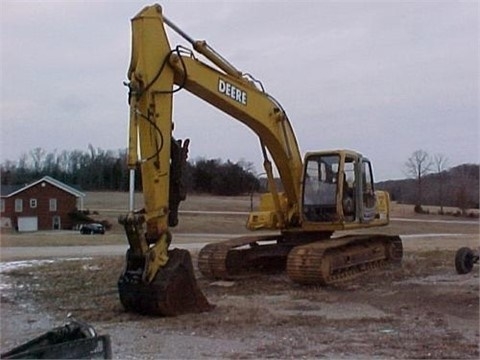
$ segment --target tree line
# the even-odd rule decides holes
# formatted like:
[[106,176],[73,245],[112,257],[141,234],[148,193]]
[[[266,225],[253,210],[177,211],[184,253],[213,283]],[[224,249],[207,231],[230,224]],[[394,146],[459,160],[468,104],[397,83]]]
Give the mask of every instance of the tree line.
[[[7,161],[0,165],[1,185],[22,185],[27,184],[47,175],[83,191],[128,191],[129,175],[126,150],[103,150],[89,145],[88,151],[72,150],[74,151],[48,152],[41,148],[36,148],[21,156],[17,162]],[[199,159],[188,161],[185,172],[185,184],[188,192],[207,193],[218,195],[238,195],[252,192],[259,189],[259,181],[253,171],[253,164],[242,161],[234,163],[229,160],[225,162],[219,159]],[[136,190],[141,190],[141,172],[136,170]]]
[[393,180],[381,182],[377,184],[377,189],[382,189],[389,192],[392,200],[408,204],[414,204],[417,212],[423,212],[422,205],[434,205],[440,207],[440,213],[444,214],[444,207],[457,207],[464,215],[467,209],[475,208],[479,209],[479,180],[480,166],[477,164],[465,164],[448,168],[448,160],[446,156],[440,154],[430,155],[424,150],[415,150],[404,164],[404,172],[408,178],[403,180]]
[[[103,150],[89,145],[87,151],[73,150],[75,151],[47,152],[41,148],[36,148],[21,156],[17,162],[9,161],[0,164],[1,185],[22,185],[30,183],[46,175],[84,191],[128,191],[129,175],[127,164],[127,150]],[[415,204],[418,211],[422,211],[421,205],[439,205],[442,213],[444,206],[458,207],[464,213],[466,209],[479,207],[479,164],[465,164],[450,168],[447,167],[448,159],[442,155],[430,156],[425,150],[416,150],[404,164],[404,171],[407,178],[403,180],[394,180],[377,183],[376,189],[387,190],[393,200],[404,203]],[[241,161],[235,163],[218,159],[209,159],[199,158],[194,161],[189,160],[186,167],[184,183],[188,192],[205,193],[231,196],[250,193],[261,188],[260,180],[255,174],[252,163]],[[141,171],[136,171],[136,190],[141,190]]]

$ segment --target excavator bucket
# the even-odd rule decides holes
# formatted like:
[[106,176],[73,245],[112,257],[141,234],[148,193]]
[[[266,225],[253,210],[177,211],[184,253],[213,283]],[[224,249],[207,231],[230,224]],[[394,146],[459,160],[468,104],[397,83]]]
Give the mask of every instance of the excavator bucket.
[[169,259],[167,264],[159,270],[152,283],[146,283],[141,280],[141,275],[138,268],[131,270],[136,266],[131,266],[137,259],[132,259],[127,252],[127,269],[121,276],[118,282],[120,301],[126,310],[147,315],[164,316],[175,316],[188,313],[198,313],[211,310],[214,306],[210,304],[199,288],[195,278],[192,261],[190,254],[187,250],[178,249],[168,250]]

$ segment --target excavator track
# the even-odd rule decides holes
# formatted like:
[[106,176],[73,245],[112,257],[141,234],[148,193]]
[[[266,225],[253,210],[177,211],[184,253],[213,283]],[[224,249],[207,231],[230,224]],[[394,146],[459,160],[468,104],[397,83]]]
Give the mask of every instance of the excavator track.
[[310,285],[314,284],[321,285],[328,285],[350,280],[365,272],[385,265],[389,263],[400,263],[403,255],[403,249],[401,240],[398,236],[376,235],[354,235],[333,239],[323,242],[318,242],[296,247],[288,254],[287,265],[287,273],[290,279],[297,283]]
[[232,279],[240,277],[255,270],[280,271],[285,269],[287,256],[293,246],[285,244],[279,244],[278,241],[283,236],[279,235],[267,235],[265,236],[250,236],[240,237],[216,243],[209,244],[202,248],[198,257],[198,266],[201,273],[207,278],[222,279]]
[[282,234],[273,236],[242,237],[206,245],[199,253],[198,267],[201,273],[207,278],[220,279],[236,279],[250,273],[261,270],[276,271],[287,270],[287,274],[293,282],[304,284],[328,285],[352,279],[365,272],[384,266],[389,263],[400,263],[403,255],[403,249],[401,240],[398,236],[378,235],[354,235],[337,238],[321,239],[315,241],[312,237],[301,243],[284,241]]

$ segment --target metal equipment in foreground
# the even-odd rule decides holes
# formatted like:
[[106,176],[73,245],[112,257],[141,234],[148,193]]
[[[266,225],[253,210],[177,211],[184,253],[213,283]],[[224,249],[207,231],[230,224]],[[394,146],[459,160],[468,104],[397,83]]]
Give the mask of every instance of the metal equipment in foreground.
[[0,355],[0,359],[112,359],[111,343],[109,335],[98,335],[92,326],[80,321],[74,319],[70,317],[68,322],[63,326],[55,328],[11,350]]
[[479,252],[467,247],[463,247],[458,249],[455,256],[455,267],[458,274],[466,274],[470,272],[473,268],[474,264],[479,263]]

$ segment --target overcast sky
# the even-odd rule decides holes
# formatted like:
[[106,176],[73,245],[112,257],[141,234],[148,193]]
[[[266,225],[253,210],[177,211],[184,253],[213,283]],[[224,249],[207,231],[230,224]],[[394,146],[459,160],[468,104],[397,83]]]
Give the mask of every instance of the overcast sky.
[[[193,38],[205,40],[239,69],[261,80],[267,91],[283,105],[294,127],[302,152],[327,149],[347,148],[359,151],[372,160],[377,180],[404,178],[404,164],[415,150],[422,149],[432,155],[441,153],[447,157],[449,166],[479,162],[479,6],[477,1],[386,1],[287,1],[283,2],[253,1],[162,1],[164,14]],[[0,161],[19,159],[20,155],[40,146],[48,152],[79,149],[86,152],[89,144],[106,151],[126,148],[128,118],[127,89],[124,85],[130,57],[130,19],[150,2],[136,1],[24,1],[2,0],[0,12],[1,32],[1,144]],[[262,159],[258,139],[248,128],[183,90],[174,100],[175,137],[191,139],[190,159],[201,157],[253,162],[258,173],[262,173]],[[171,34],[172,47],[181,41]]]

